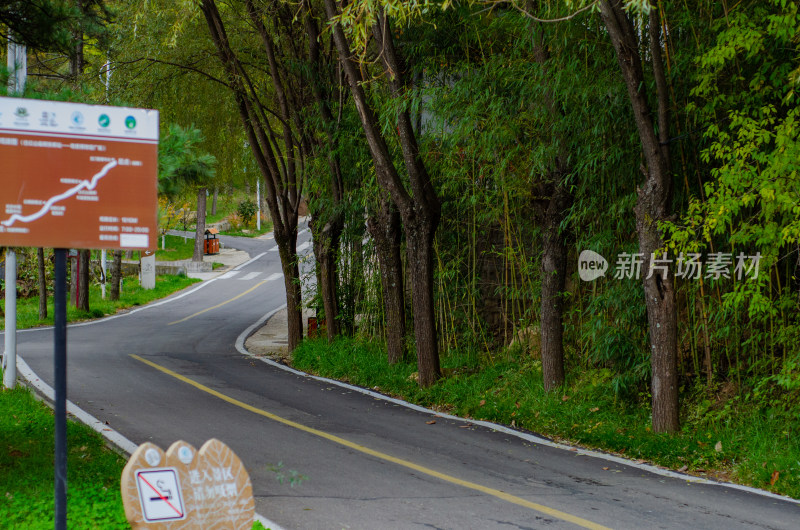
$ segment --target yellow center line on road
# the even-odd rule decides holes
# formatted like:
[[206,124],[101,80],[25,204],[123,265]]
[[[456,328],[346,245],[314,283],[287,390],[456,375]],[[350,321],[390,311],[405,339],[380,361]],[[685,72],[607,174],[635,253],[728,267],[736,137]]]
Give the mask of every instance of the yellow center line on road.
[[607,527],[568,513],[515,496],[499,490],[454,477],[406,460],[392,456],[323,431],[309,427],[255,407],[219,392],[167,368],[132,353],[131,357],[168,375],[231,404],[285,425],[316,436],[382,460],[390,462],[438,479],[495,497],[516,505],[531,509],[576,525],[580,527],[595,530],[609,530]]
[[205,309],[181,319],[167,324],[169,326],[187,321],[188,320],[202,314],[217,308],[221,307],[242,297],[251,292],[269,280],[263,280],[251,288],[236,296],[226,301],[211,307]]

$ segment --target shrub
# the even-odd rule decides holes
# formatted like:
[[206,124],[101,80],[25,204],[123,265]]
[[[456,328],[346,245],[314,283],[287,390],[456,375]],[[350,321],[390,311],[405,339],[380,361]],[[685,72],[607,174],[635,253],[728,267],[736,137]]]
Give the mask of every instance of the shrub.
[[255,217],[258,211],[258,207],[256,203],[249,199],[245,199],[238,204],[237,211],[238,214],[245,226],[246,225],[250,225]]

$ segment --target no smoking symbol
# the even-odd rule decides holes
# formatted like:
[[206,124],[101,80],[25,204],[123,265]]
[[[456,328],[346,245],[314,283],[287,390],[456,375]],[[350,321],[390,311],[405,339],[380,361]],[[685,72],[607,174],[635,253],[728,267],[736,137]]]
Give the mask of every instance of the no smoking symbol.
[[144,471],[137,471],[136,480],[143,515],[146,522],[158,522],[185,519],[186,516],[176,468],[163,468]]

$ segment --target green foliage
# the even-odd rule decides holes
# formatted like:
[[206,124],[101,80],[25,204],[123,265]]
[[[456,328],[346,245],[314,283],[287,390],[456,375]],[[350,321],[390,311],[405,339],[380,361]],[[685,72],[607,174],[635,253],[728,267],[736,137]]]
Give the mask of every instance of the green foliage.
[[266,466],[268,471],[274,473],[276,479],[281,485],[288,481],[291,488],[298,486],[304,481],[308,479],[308,477],[299,473],[295,470],[285,470],[282,462],[278,462],[276,465],[270,464]]
[[[35,401],[28,389],[0,390],[0,407],[4,412],[0,425],[0,437],[4,445],[0,454],[0,489],[5,500],[0,505],[0,521],[12,528],[53,528],[53,414],[43,403]],[[69,421],[67,436],[69,441],[67,470],[70,493],[67,500],[67,507],[71,521],[80,521],[79,528],[128,528],[122,505],[119,483],[124,462],[123,458],[105,447],[104,440],[87,426]]]
[[68,55],[74,54],[73,33],[79,26],[88,38],[101,44],[108,39],[107,24],[112,16],[105,4],[105,0],[93,0],[84,2],[81,9],[72,0],[27,0],[23,2],[5,0],[0,3],[0,38],[5,41],[12,33],[29,47],[37,50],[58,52]]
[[255,201],[248,199],[240,201],[237,207],[237,212],[244,225],[248,226],[252,224],[256,215],[258,212],[258,206]]
[[166,195],[174,195],[180,187],[185,186],[193,188],[210,186],[216,174],[216,158],[212,155],[202,151],[201,147],[203,136],[200,130],[192,126],[184,128],[174,124],[169,126],[169,133],[161,139],[159,147],[159,192]]
[[[728,364],[731,377],[766,377],[770,382],[777,371],[783,373],[800,339],[796,267],[800,228],[800,183],[797,160],[800,153],[800,132],[798,128],[798,101],[795,89],[798,68],[797,37],[800,33],[797,2],[772,1],[745,3],[725,17],[714,20],[708,46],[699,51],[691,80],[690,102],[687,109],[701,131],[698,165],[708,174],[699,190],[694,188],[680,222],[665,225],[670,236],[669,247],[675,252],[728,252],[735,263],[761,258],[756,269],[750,276],[736,275],[711,281],[704,292],[697,293],[697,286],[687,285],[683,290],[699,301],[709,323],[703,324],[714,351],[723,351],[726,357],[714,360],[714,364]],[[750,384],[760,386],[764,383],[755,378]]]

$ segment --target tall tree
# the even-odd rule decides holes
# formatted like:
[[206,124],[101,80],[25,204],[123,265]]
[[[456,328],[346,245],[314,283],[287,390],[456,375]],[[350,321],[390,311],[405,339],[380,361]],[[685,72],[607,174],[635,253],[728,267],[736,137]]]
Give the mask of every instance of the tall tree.
[[314,250],[318,271],[318,290],[321,295],[326,321],[326,333],[330,342],[340,333],[339,313],[337,289],[338,283],[337,258],[344,224],[342,211],[344,196],[344,185],[339,154],[335,144],[338,125],[332,110],[331,98],[334,92],[326,81],[330,79],[329,71],[336,62],[321,47],[318,22],[304,2],[304,26],[308,47],[308,60],[309,66],[307,80],[313,94],[324,131],[324,139],[320,142],[325,153],[329,170],[329,179],[328,184],[315,192],[312,186],[308,187],[310,195],[316,195],[310,205],[312,218],[310,225],[314,241]]
[[[277,109],[269,108],[264,102],[255,83],[231,44],[225,24],[215,1],[203,0],[200,7],[205,17],[210,34],[227,79],[227,85],[234,97],[250,148],[266,184],[266,198],[272,219],[284,276],[288,316],[288,348],[293,351],[302,339],[302,303],[296,247],[298,215],[303,190],[305,161],[309,146],[297,107],[292,99],[296,91],[287,91],[285,85],[288,81],[277,60],[274,41],[259,12],[251,10],[252,2],[246,2],[247,11],[254,24],[268,62],[268,69]],[[279,137],[272,126],[275,120],[281,133]]]
[[216,175],[216,160],[214,156],[201,150],[200,145],[203,141],[203,136],[200,130],[193,127],[184,128],[174,124],[170,126],[168,135],[161,142],[159,159],[160,181],[165,182],[175,181],[197,191],[197,200],[195,242],[192,261],[201,262],[204,254],[203,243],[205,232],[206,200],[207,190]]
[[[354,57],[350,44],[339,22],[340,12],[333,0],[324,0],[326,15],[333,25],[333,36],[368,143],[379,183],[399,209],[406,237],[409,272],[411,277],[414,332],[417,355],[419,385],[425,387],[431,385],[440,377],[439,356],[433,290],[433,244],[442,209],[439,200],[419,151],[419,146],[408,109],[401,109],[397,115],[398,138],[408,179],[408,189],[395,165],[375,111],[361,83],[360,66]],[[372,30],[391,95],[397,99],[402,98],[410,87],[407,72],[395,43],[389,19],[380,11],[375,18]]]
[[674,280],[667,269],[652,262],[663,257],[657,254],[665,248],[664,239],[659,224],[670,220],[672,213],[672,179],[669,168],[669,96],[662,58],[661,23],[656,6],[650,7],[647,28],[649,43],[648,52],[651,60],[656,89],[654,111],[648,98],[647,87],[636,29],[625,10],[622,0],[601,0],[600,5],[601,15],[616,53],[617,59],[627,90],[644,157],[642,169],[644,181],[638,192],[638,198],[635,210],[639,250],[643,255],[643,280],[650,336],[652,376],[651,384],[653,430],[657,432],[674,431],[679,428],[678,380],[677,367],[677,321]]

